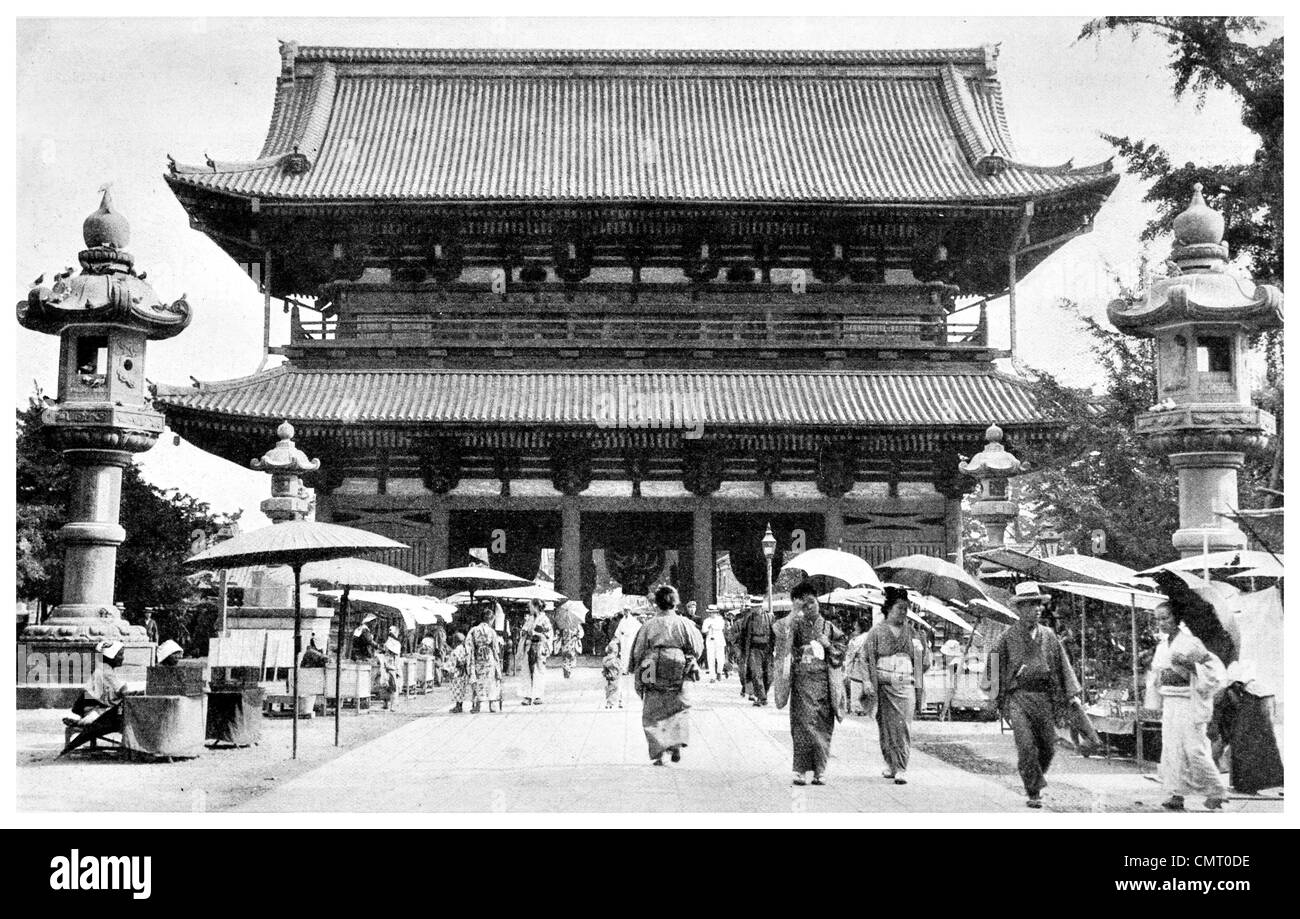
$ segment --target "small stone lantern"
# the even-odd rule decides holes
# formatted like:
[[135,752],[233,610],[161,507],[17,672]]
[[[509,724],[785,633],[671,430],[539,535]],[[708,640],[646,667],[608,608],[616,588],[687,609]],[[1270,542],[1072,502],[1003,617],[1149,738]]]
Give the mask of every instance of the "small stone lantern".
[[1174,220],[1175,238],[1168,276],[1153,283],[1142,301],[1112,301],[1107,311],[1112,324],[1129,335],[1154,338],[1156,347],[1157,404],[1135,418],[1135,431],[1166,452],[1179,477],[1180,526],[1172,541],[1183,556],[1244,547],[1245,536],[1223,513],[1237,508],[1237,471],[1244,463],[1244,450],[1265,446],[1276,430],[1272,415],[1252,405],[1246,361],[1248,339],[1254,332],[1282,327],[1282,293],[1274,286],[1245,284],[1226,271],[1229,253],[1223,240],[1224,218],[1208,206],[1197,183],[1189,207]]
[[[286,420],[279,425],[276,432],[279,439],[275,446],[261,457],[253,459],[250,464],[253,469],[271,474],[271,496],[260,503],[260,509],[274,524],[306,519],[311,512],[312,502],[308,490],[302,486],[302,475],[320,469],[320,459],[310,459],[294,442],[295,428]],[[265,627],[264,618],[293,613],[293,585],[276,576],[276,569],[253,568],[249,584],[244,591],[245,608],[237,618],[236,627]],[[317,608],[313,605],[304,608],[314,612]],[[312,630],[319,631],[315,623]]]
[[[1024,469],[1021,462],[1002,445],[1003,430],[995,424],[986,429],[986,446],[973,457],[958,464],[959,471],[978,480],[978,488],[971,505],[971,515],[983,523],[987,531],[990,549],[1004,547],[1006,526],[1018,516],[1019,506],[1012,494],[1010,479]],[[997,571],[1000,567],[987,559],[981,566],[982,571]]]

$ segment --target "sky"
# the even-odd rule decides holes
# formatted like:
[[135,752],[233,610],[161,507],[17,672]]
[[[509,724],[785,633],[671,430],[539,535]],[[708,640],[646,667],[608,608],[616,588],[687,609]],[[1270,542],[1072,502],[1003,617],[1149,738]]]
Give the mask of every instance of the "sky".
[[[207,238],[189,228],[186,215],[163,181],[168,153],[182,162],[255,158],[268,126],[279,64],[277,39],[319,44],[425,47],[561,47],[840,48],[951,47],[1000,43],[999,71],[1013,137],[1025,162],[1053,165],[1072,158],[1077,166],[1104,161],[1114,153],[1102,133],[1149,138],[1167,147],[1173,161],[1246,161],[1254,154],[1255,137],[1240,125],[1236,100],[1226,92],[1212,92],[1200,107],[1192,97],[1174,101],[1164,43],[1115,33],[1098,40],[1076,41],[1083,17],[957,18],[368,19],[24,19],[17,22],[15,301],[26,296],[31,279],[75,265],[84,217],[98,207],[100,186],[111,182],[115,205],[130,220],[136,264],[166,301],[184,294],[195,312],[191,327],[175,339],[149,344],[146,374],[153,381],[223,380],[252,374],[261,362],[262,298],[249,278]],[[1076,301],[1084,313],[1104,318],[1105,304],[1116,295],[1114,276],[1136,282],[1139,232],[1152,214],[1140,181],[1125,175],[1089,235],[1070,242],[1034,271],[1018,288],[1019,358],[1077,385],[1093,385],[1099,374],[1076,323],[1057,306],[1062,297]],[[245,529],[266,523],[256,506],[269,492],[269,477],[206,454],[167,433],[152,450],[137,457],[144,476],[159,486],[178,488],[227,513],[243,508]],[[16,328],[14,402],[23,406],[36,385],[51,394],[56,386],[57,339]],[[994,344],[1006,346],[1007,322],[1004,305],[990,312]],[[277,304],[273,311],[272,344],[287,341],[287,320]],[[1167,255],[1167,242],[1151,249],[1158,261]]]

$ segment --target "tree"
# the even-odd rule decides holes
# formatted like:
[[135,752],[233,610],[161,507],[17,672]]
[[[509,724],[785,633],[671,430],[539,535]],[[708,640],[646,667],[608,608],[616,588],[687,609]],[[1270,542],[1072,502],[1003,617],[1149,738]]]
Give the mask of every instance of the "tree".
[[[194,598],[182,564],[189,553],[191,535],[196,529],[212,536],[230,517],[212,513],[207,504],[173,489],[161,489],[143,480],[134,463],[123,470],[120,522],[128,535],[117,553],[116,596],[132,621],[139,621],[146,607],[176,610]],[[36,599],[49,608],[60,601],[63,576],[63,549],[56,533],[66,522],[72,472],[62,454],[47,443],[41,423],[43,400],[38,390],[26,410],[17,412],[16,477],[17,482],[18,574],[17,592],[20,599]],[[162,631],[167,633],[168,617],[160,616]]]
[[[1120,29],[1135,37],[1146,32],[1163,37],[1169,47],[1174,96],[1179,99],[1190,89],[1202,103],[1210,89],[1231,91],[1241,103],[1241,123],[1257,136],[1260,143],[1250,163],[1214,164],[1188,162],[1177,168],[1164,148],[1148,140],[1105,135],[1127,162],[1127,171],[1151,183],[1144,200],[1156,205],[1157,215],[1147,224],[1142,237],[1150,241],[1171,231],[1173,219],[1186,207],[1194,183],[1201,182],[1208,203],[1225,214],[1225,239],[1232,255],[1247,258],[1254,279],[1282,286],[1284,265],[1283,38],[1279,36],[1266,42],[1257,39],[1266,28],[1260,20],[1249,17],[1106,17],[1088,22],[1079,38],[1095,38]],[[1270,331],[1261,336],[1267,359],[1267,381],[1255,401],[1278,417],[1279,428],[1270,463],[1261,483],[1278,492],[1283,486],[1282,394],[1284,386],[1282,333]],[[1259,500],[1264,507],[1276,504],[1276,495],[1265,491]],[[1254,476],[1258,470],[1251,468],[1246,476]]]
[[1149,140],[1105,135],[1127,162],[1127,171],[1152,183],[1144,199],[1156,205],[1157,213],[1143,232],[1148,241],[1171,231],[1173,218],[1187,206],[1193,184],[1201,182],[1208,203],[1224,213],[1227,226],[1225,237],[1231,252],[1249,259],[1251,272],[1260,282],[1283,283],[1283,37],[1264,42],[1247,40],[1264,32],[1264,24],[1252,17],[1106,17],[1088,22],[1079,38],[1098,37],[1110,31],[1124,30],[1134,37],[1147,32],[1162,36],[1171,50],[1170,67],[1176,99],[1191,90],[1202,103],[1210,90],[1230,90],[1241,102],[1241,122],[1259,138],[1259,146],[1250,163],[1211,164],[1190,162],[1175,167],[1166,149]]

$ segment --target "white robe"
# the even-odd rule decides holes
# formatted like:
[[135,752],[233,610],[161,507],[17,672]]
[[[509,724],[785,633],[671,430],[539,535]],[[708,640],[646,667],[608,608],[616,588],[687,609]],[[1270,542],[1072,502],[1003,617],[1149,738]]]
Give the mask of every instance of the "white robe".
[[635,638],[641,627],[640,623],[635,616],[624,615],[615,630],[615,638],[619,643],[622,673],[629,673],[633,643]]

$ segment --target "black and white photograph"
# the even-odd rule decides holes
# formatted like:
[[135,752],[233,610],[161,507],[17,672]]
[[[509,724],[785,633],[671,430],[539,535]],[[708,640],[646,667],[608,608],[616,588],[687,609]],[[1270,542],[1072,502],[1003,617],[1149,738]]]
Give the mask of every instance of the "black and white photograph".
[[1284,822],[1283,23],[1281,16],[799,16],[796,7],[670,16],[650,5],[611,15],[485,15],[480,18],[240,15],[178,8],[119,18],[106,8],[17,18],[15,152],[16,675],[13,820],[162,815],[185,826],[343,814],[351,826],[557,825],[812,826],[1113,826],[1199,829]]

